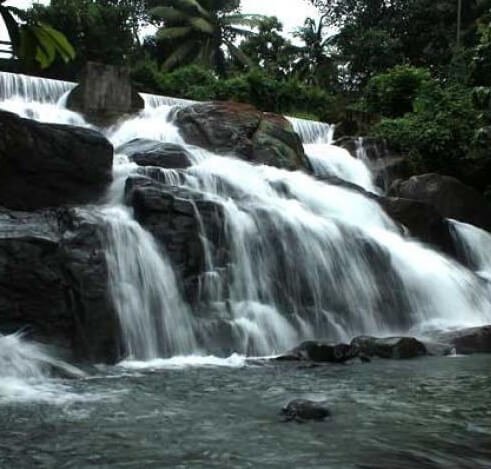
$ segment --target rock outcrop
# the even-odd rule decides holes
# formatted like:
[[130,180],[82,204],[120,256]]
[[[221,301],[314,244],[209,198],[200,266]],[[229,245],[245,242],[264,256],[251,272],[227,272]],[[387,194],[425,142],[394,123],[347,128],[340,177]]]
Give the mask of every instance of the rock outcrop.
[[0,333],[6,334],[24,330],[31,339],[58,346],[73,359],[80,361],[103,362],[114,362],[119,356],[119,326],[108,289],[106,260],[97,223],[88,219],[83,213],[74,209],[45,210],[32,213],[8,211],[0,209]]
[[470,328],[454,331],[439,334],[435,337],[441,342],[448,343],[454,347],[456,353],[460,354],[491,353],[491,325],[480,327]]
[[[130,177],[126,184],[126,201],[134,210],[136,220],[151,233],[165,248],[173,264],[177,269],[186,284],[187,299],[191,302],[195,302],[199,293],[198,282],[201,275],[210,269],[224,269],[228,260],[228,255],[222,207],[213,201],[204,199],[201,194],[182,188],[167,185],[147,177]],[[213,266],[206,265],[213,258]]]
[[409,235],[453,257],[458,257],[457,251],[452,237],[449,224],[434,207],[420,201],[393,197],[381,197],[377,200],[385,211],[391,218],[407,228]]
[[301,141],[288,120],[281,116],[262,112],[250,105],[231,102],[213,102],[196,104],[180,109],[175,116],[175,122],[184,138],[188,143],[199,146],[219,154],[232,154],[252,163],[265,164],[291,170],[304,169],[311,172],[311,166],[304,152]]
[[125,154],[133,162],[140,166],[149,166],[158,167],[166,169],[184,169],[192,166],[192,158],[188,151],[178,145],[170,143],[165,143],[147,139],[141,139],[137,138],[126,143],[117,148],[117,152]]
[[412,337],[401,337],[379,338],[365,336],[361,336],[353,339],[350,345],[361,353],[369,357],[375,357],[387,359],[409,359],[427,355],[427,351],[425,345],[418,340]]
[[483,197],[476,191],[472,188],[462,183],[457,179],[452,177],[431,173],[411,177],[407,181],[399,180],[394,182],[390,190],[390,194],[399,197],[420,201],[432,206],[439,212],[442,217],[454,219],[477,226],[491,232],[491,207]]
[[346,344],[333,344],[315,341],[307,341],[300,344],[300,345],[276,358],[279,361],[308,361],[320,363],[343,363],[358,356],[358,350],[350,345]]
[[104,192],[112,177],[113,147],[98,131],[72,126],[40,123],[32,120],[22,118],[12,113],[0,111],[0,205],[15,210],[30,210],[74,204],[84,204],[96,201]]

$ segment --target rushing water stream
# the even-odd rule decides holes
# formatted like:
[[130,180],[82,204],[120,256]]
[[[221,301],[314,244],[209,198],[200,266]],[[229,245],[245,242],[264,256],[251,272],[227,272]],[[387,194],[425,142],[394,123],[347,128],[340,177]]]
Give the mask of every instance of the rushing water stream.
[[[306,339],[348,340],[359,334],[423,333],[428,330],[491,324],[490,290],[480,277],[489,276],[491,235],[468,225],[452,221],[457,242],[479,275],[424,245],[404,236],[376,202],[357,192],[313,178],[307,174],[253,165],[229,156],[222,156],[185,144],[169,117],[172,106],[189,104],[185,101],[145,95],[146,110],[115,127],[101,130],[116,148],[134,138],[146,138],[184,145],[194,165],[183,173],[161,169],[161,179],[222,206],[231,258],[227,289],[220,288],[221,274],[215,266],[198,207],[194,205],[206,256],[206,273],[201,288],[221,320],[231,329],[231,358],[208,356],[217,349],[216,332],[195,316],[180,291],[180,279],[164,249],[133,218],[132,211],[123,205],[124,182],[139,169],[123,155],[115,155],[114,181],[103,204],[86,216],[96,217],[104,228],[111,295],[120,319],[127,359],[117,367],[101,367],[90,377],[53,357],[39,345],[26,343],[18,336],[0,336],[0,467],[82,467],[86,465],[129,467],[332,467],[484,467],[491,462],[491,364],[486,358],[438,358],[411,362],[312,368],[274,365],[245,358],[279,353]],[[64,108],[64,96],[75,84],[0,74],[0,107],[40,121],[89,126],[81,116]],[[363,160],[332,144],[333,127],[323,124],[291,119],[318,177],[334,176],[374,193],[380,192]],[[311,425],[281,424],[277,412],[288,399],[300,397],[327,400],[335,415],[330,423]],[[79,379],[70,382],[48,378],[53,367]]]

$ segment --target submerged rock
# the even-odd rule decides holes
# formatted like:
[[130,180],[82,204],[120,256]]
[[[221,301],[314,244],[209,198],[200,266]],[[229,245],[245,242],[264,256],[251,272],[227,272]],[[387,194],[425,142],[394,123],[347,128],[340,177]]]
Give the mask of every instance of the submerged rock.
[[0,205],[14,210],[32,210],[71,204],[83,204],[96,201],[103,194],[112,178],[113,147],[99,132],[88,129],[73,126],[41,123],[20,117],[8,112],[0,111]]
[[165,143],[153,140],[136,138],[126,143],[117,148],[117,153],[122,153],[128,156],[129,159],[140,166],[151,166],[169,169],[185,169],[192,165],[190,153],[179,145],[169,143]]
[[283,408],[281,412],[285,417],[285,421],[289,421],[293,420],[298,421],[308,421],[306,420],[322,421],[331,416],[331,411],[321,403],[308,400],[297,399],[290,402]]
[[451,218],[477,226],[486,230],[491,231],[491,207],[485,199],[477,191],[461,182],[456,178],[433,173],[429,173],[412,177],[404,181],[400,180],[395,181],[390,190],[391,195],[420,201],[428,204],[435,208],[443,218]]
[[361,353],[366,356],[371,357],[376,357],[388,359],[407,359],[427,355],[427,351],[425,345],[418,340],[412,337],[401,337],[379,338],[364,336],[353,338],[351,345]]
[[356,357],[359,355],[359,351],[350,345],[346,344],[332,344],[313,341],[306,341],[290,351],[276,358],[276,360],[283,361],[309,361],[323,363],[343,363]]
[[300,138],[295,132],[290,122],[283,116],[262,112],[250,105],[231,102],[197,103],[179,110],[176,114],[175,122],[184,138],[188,143],[202,147],[219,154],[232,154],[249,162],[269,165],[291,170],[304,169],[311,171],[311,165],[304,152]]

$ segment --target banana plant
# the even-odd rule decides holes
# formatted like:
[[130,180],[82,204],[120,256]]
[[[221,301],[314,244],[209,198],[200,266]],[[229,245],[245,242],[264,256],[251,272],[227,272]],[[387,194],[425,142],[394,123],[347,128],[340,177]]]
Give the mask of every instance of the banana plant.
[[22,22],[26,17],[24,11],[15,7],[5,5],[6,0],[0,0],[0,15],[4,22],[12,45],[13,54],[21,60],[29,65],[37,62],[41,68],[48,68],[54,61],[58,57],[67,62],[74,59],[75,52],[72,46],[63,33],[44,23],[38,22]]

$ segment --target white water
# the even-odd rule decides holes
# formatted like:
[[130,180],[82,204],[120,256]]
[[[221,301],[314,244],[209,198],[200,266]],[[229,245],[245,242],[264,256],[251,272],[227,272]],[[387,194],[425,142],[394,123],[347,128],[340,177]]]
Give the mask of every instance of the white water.
[[469,224],[464,223],[453,220],[449,220],[453,228],[453,234],[456,239],[458,248],[461,252],[467,262],[474,267],[477,272],[484,277],[491,280],[491,234],[486,231]]
[[[206,309],[217,316],[203,319],[194,316],[179,294],[179,281],[164,251],[132,218],[130,212],[121,206],[124,179],[138,169],[122,155],[115,159],[115,182],[108,196],[108,205],[99,211],[107,231],[107,254],[113,298],[121,320],[126,350],[132,362],[155,360],[164,355],[185,355],[198,352],[195,333],[200,332],[199,342],[204,351],[217,349],[218,334],[214,325],[217,321],[229,331],[231,351],[257,356],[281,352],[304,339],[323,338],[348,340],[356,334],[391,334],[436,327],[449,327],[482,325],[491,321],[491,306],[488,292],[472,272],[423,245],[401,237],[395,225],[375,202],[353,191],[320,181],[302,172],[290,172],[266,166],[255,166],[229,156],[219,156],[185,144],[169,118],[169,100],[162,107],[157,97],[145,97],[150,108],[113,129],[102,129],[116,147],[136,137],[183,144],[193,157],[194,166],[177,176],[168,171],[162,171],[162,179],[200,192],[223,207],[230,255],[226,289],[218,289],[203,296],[212,300]],[[291,120],[301,134],[316,171],[326,171],[374,192],[373,179],[364,164],[337,147],[330,146],[332,127],[306,121]],[[44,120],[43,107],[28,100],[29,106],[37,110],[36,118]],[[216,282],[203,282],[202,288],[216,288]],[[214,258],[207,259],[207,270],[214,269]],[[222,272],[206,272],[216,278]],[[61,115],[63,99],[57,103]]]
[[69,387],[59,382],[54,382],[50,380],[53,372],[74,378],[82,378],[86,375],[78,369],[52,356],[45,346],[24,340],[21,334],[5,335],[0,335],[0,402],[23,401],[39,401],[55,403],[62,403],[83,398],[71,392]]
[[132,217],[128,209],[121,206],[107,207],[100,212],[107,227],[107,259],[111,292],[120,320],[127,357],[148,360],[172,354],[182,354],[196,351],[196,347],[190,311],[181,298],[174,273],[164,252],[156,244],[152,236],[141,227]]
[[305,151],[312,165],[315,174],[320,177],[335,176],[346,181],[357,185],[368,191],[373,192],[377,191],[373,180],[373,176],[363,160],[355,158],[346,150],[338,146],[327,144],[304,144]]

